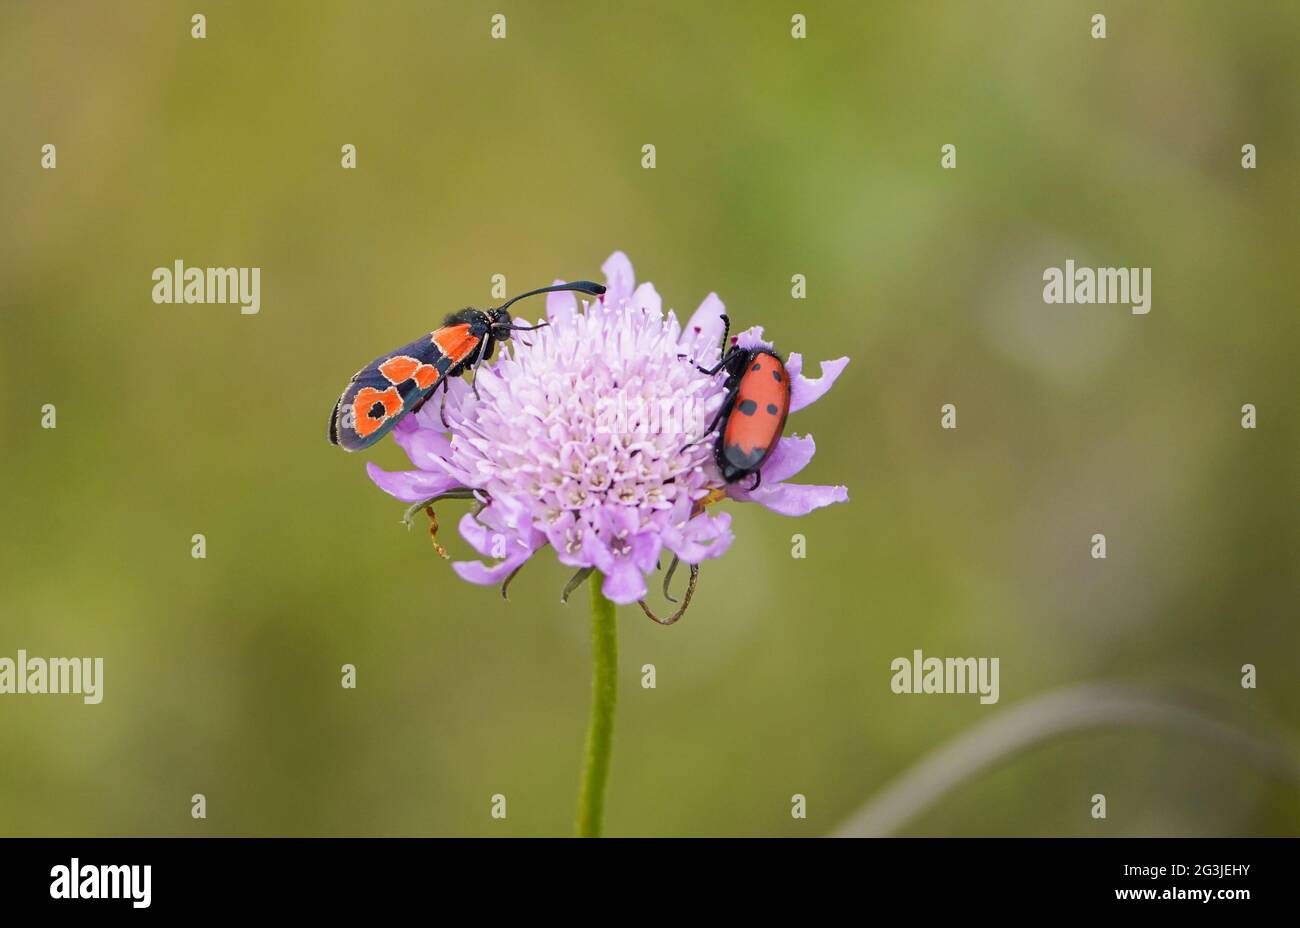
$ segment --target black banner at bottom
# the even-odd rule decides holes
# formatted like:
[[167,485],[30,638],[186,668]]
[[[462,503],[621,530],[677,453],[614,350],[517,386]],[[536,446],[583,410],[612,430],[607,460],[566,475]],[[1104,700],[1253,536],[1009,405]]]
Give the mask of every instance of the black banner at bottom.
[[434,904],[446,914],[535,906],[534,917],[570,904],[579,913],[598,895],[622,896],[629,909],[668,916],[688,905],[696,915],[715,907],[734,914],[752,907],[850,905],[860,912],[921,905],[925,914],[1036,911],[1047,905],[1070,909],[1165,910],[1176,917],[1198,910],[1229,916],[1249,906],[1278,906],[1292,896],[1296,839],[999,839],[609,840],[605,841],[465,839],[60,838],[0,840],[0,889],[6,914],[36,910],[73,915],[222,914],[286,911],[296,915],[388,912]]

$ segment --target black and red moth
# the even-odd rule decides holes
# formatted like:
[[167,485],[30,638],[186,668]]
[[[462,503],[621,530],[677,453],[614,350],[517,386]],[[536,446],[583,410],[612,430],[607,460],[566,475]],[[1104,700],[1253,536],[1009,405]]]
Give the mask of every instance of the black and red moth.
[[506,308],[520,299],[543,293],[567,290],[598,296],[605,292],[605,286],[589,281],[573,281],[533,290],[515,297],[495,309],[466,308],[447,316],[440,328],[400,348],[384,354],[356,373],[331,411],[328,440],[350,452],[369,447],[386,435],[402,417],[420,406],[441,384],[446,391],[447,379],[475,369],[481,362],[492,357],[498,341],[508,341],[513,331],[527,331],[544,326],[515,326]]

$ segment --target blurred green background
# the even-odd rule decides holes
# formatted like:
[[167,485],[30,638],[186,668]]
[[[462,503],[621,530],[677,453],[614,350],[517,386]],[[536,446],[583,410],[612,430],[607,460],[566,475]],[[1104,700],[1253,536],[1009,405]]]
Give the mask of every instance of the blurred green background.
[[[980,720],[1067,683],[1101,679],[1199,690],[1260,723],[1300,731],[1296,356],[1300,231],[1300,7],[1288,2],[492,3],[4,3],[0,9],[0,367],[5,529],[0,546],[0,655],[103,656],[106,698],[0,696],[0,834],[544,835],[570,832],[590,687],[585,596],[557,603],[568,572],[545,551],[514,582],[511,601],[458,580],[364,473],[364,463],[405,464],[395,445],[351,456],[325,443],[326,413],[356,367],[468,303],[486,305],[492,274],[506,274],[511,292],[598,271],[617,248],[680,314],[716,290],[739,325],[762,324],[783,350],[854,360],[830,396],[789,423],[820,448],[803,480],[849,485],[852,502],[797,520],[735,506],[736,545],[704,570],[693,610],[671,629],[620,610],[622,684],[606,830],[613,835],[801,835],[826,833],[916,760]],[[958,788],[902,830],[914,834],[1297,834],[1300,795],[1220,748],[1171,732],[1120,730],[1077,735],[1037,748]],[[889,661],[917,647],[928,655],[1000,657],[1001,702],[891,694]],[[174,262],[262,267],[262,309],[152,304],[150,271]],[[1043,305],[1041,273],[1065,262],[1153,267],[1153,308]],[[941,404],[957,405],[959,429],[939,430]],[[1109,559],[1089,558],[1092,533],[1108,535]],[[1093,821],[1088,797],[1107,794],[1109,819]],[[1108,38],[1090,38],[1091,13],[1107,13]],[[1240,428],[1241,404],[1258,406],[1259,429]],[[792,13],[808,15],[808,39],[790,38]],[[42,144],[57,144],[57,170],[40,170]],[[339,687],[341,664],[358,666],[358,689]],[[508,796],[508,819],[489,818],[492,794]],[[340,169],[342,144],[357,145],[358,170]],[[1259,667],[1258,690],[1239,686],[1244,662]],[[190,818],[190,796],[207,795],[208,820]],[[791,819],[791,794],[808,796],[808,819]],[[939,169],[944,143],[957,145],[958,169]],[[208,558],[191,559],[191,534],[207,535]],[[807,535],[807,559],[790,557],[792,532]],[[207,39],[190,38],[192,13],[207,15]],[[1244,143],[1258,146],[1259,169],[1241,169]],[[488,37],[496,12],[507,15],[507,40]],[[794,273],[808,276],[807,300],[790,298]],[[57,405],[57,430],[39,427],[44,403]],[[657,689],[638,685],[644,663],[657,665]],[[644,143],[657,145],[657,168],[640,168]],[[470,552],[449,529],[453,557]]]

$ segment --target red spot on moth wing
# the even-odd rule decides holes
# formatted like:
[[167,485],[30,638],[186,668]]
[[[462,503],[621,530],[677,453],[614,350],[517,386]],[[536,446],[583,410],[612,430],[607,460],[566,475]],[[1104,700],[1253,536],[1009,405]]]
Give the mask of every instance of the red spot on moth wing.
[[389,382],[395,385],[403,382],[412,377],[420,366],[420,362],[416,359],[408,356],[400,355],[391,357],[378,366],[378,370]]
[[419,389],[423,390],[427,389],[435,383],[439,376],[439,371],[434,365],[428,364],[423,364],[415,371],[415,380]]
[[430,337],[434,345],[447,357],[451,359],[454,363],[458,363],[466,358],[479,343],[480,338],[472,333],[469,323],[445,326],[433,332]]
[[379,372],[391,383],[395,385],[400,384],[409,379],[414,379],[419,389],[427,389],[437,380],[439,371],[432,365],[420,363],[418,359],[403,355],[399,355],[390,358],[378,366]]
[[360,437],[364,438],[374,433],[389,419],[402,410],[403,402],[395,386],[382,391],[367,386],[360,389],[353,401],[353,428]]

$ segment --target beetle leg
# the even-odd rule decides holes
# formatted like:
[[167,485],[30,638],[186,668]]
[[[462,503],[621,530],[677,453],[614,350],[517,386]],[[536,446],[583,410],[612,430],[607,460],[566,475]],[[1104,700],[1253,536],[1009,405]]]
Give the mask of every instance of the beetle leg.
[[701,438],[684,446],[679,450],[684,451],[690,448],[707,441],[714,432],[728,409],[735,396],[737,391],[733,390],[724,401],[720,407],[712,422],[705,431]]
[[746,351],[738,346],[732,346],[732,348],[724,352],[718,364],[711,369],[704,368],[697,365],[697,368],[700,372],[710,376],[714,376],[728,366],[738,354],[742,354]]

